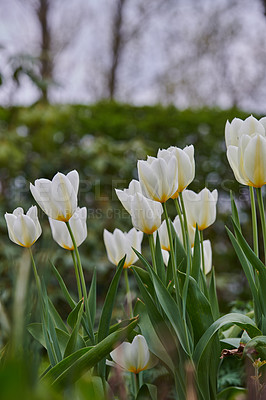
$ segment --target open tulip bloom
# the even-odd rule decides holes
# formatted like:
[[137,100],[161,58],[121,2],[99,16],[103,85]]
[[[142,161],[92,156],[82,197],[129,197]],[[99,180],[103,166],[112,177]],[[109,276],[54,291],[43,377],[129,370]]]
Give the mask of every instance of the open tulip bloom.
[[216,206],[218,198],[218,193],[216,189],[211,192],[205,187],[201,192],[197,194],[190,190],[185,190],[183,193],[184,202],[187,215],[188,222],[192,227],[196,228],[196,225],[198,225],[199,232],[205,229],[214,223],[216,218]]
[[167,149],[159,150],[157,156],[159,158],[164,158],[168,163],[173,155],[174,155],[177,161],[178,175],[178,186],[177,191],[170,197],[174,199],[178,197],[180,192],[182,192],[193,180],[195,176],[194,146],[192,145],[187,146],[183,149],[176,147],[172,146]]
[[113,234],[105,229],[104,232],[104,241],[107,252],[108,258],[111,263],[118,265],[119,261],[126,255],[125,263],[124,264],[124,268],[128,268],[138,260],[138,258],[132,248],[136,249],[139,252],[141,252],[141,244],[143,237],[143,233],[138,231],[134,227],[128,232],[122,232],[121,230],[117,229],[114,230]]
[[132,223],[135,228],[147,234],[151,234],[159,228],[161,224],[161,216],[163,212],[162,205],[158,202],[152,200],[144,196],[140,193],[136,193],[133,197],[131,205],[131,211]]
[[10,240],[19,245],[28,248],[32,246],[41,235],[42,231],[38,218],[36,206],[32,206],[25,215],[24,210],[20,207],[16,208],[12,213],[5,213],[5,219],[7,224],[8,232]]
[[79,183],[79,176],[77,171],[75,169],[66,175],[58,172],[51,181],[47,179],[37,179],[34,184],[30,184],[30,190],[35,200],[46,214],[51,218],[57,220],[67,222],[72,216],[76,210],[77,206],[77,198]]
[[230,165],[234,173],[236,180],[240,183],[245,185],[252,186],[258,188],[262,187],[266,182],[266,136],[259,134],[255,134],[251,136],[249,135],[244,135],[240,138],[237,146],[230,145],[227,150],[227,157]]
[[162,158],[148,157],[147,161],[141,160],[138,161],[138,172],[142,193],[148,198],[158,202],[164,203],[175,194],[178,188],[178,162],[176,157],[173,154],[166,159]]
[[[87,211],[86,207],[80,208],[78,207],[74,214],[72,216],[69,221],[70,227],[74,236],[76,243],[77,247],[83,243],[87,236],[87,227],[86,223],[87,217]],[[55,220],[49,217],[49,221],[51,228],[53,238],[59,245],[65,249],[70,250],[74,250],[74,246],[69,232],[65,223],[61,221]]]
[[137,374],[142,371],[152,368],[156,365],[158,361],[156,357],[152,356],[149,350],[147,343],[145,339],[142,335],[136,335],[133,340],[132,343],[124,342],[109,354],[115,363],[108,362],[108,364],[113,366],[117,365],[124,370]]
[[136,193],[142,193],[141,186],[139,181],[133,179],[130,183],[128,189],[120,190],[119,189],[115,189],[117,196],[119,199],[123,206],[130,215],[131,213],[131,205],[133,198]]
[[246,135],[251,136],[255,134],[263,135],[265,138],[266,134],[266,117],[264,117],[259,120],[252,116],[247,117],[244,121],[238,118],[234,118],[232,122],[227,121],[225,128],[225,141],[227,147],[232,146],[238,146],[240,140],[242,136]]

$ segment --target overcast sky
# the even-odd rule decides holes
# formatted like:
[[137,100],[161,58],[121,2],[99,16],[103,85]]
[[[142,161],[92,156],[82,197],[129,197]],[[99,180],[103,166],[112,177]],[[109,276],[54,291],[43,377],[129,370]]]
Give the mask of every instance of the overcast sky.
[[[118,100],[136,104],[173,103],[182,108],[204,104],[225,107],[230,107],[236,99],[239,106],[250,111],[258,111],[266,114],[266,51],[266,21],[260,0],[200,0],[173,0],[168,2],[172,8],[155,14],[142,29],[140,35],[126,47],[119,70]],[[58,49],[64,37],[71,32],[72,42],[56,57],[55,80],[57,84],[51,92],[50,100],[54,102],[89,103],[99,99],[104,83],[104,73],[108,69],[112,19],[114,0],[54,0],[50,21],[54,34],[58,36]],[[22,78],[19,88],[9,78],[13,69],[8,61],[10,57],[20,53],[38,57],[40,32],[31,6],[34,0],[0,0],[1,9],[0,18],[0,70],[6,79],[0,90],[0,104],[31,104],[39,98],[39,92],[26,76]],[[137,5],[142,4],[140,0],[128,0],[128,6],[126,10],[124,30],[130,32],[130,28],[137,25],[139,16]],[[205,49],[206,54],[196,54],[200,49]],[[217,30],[215,24],[212,18],[217,18]]]

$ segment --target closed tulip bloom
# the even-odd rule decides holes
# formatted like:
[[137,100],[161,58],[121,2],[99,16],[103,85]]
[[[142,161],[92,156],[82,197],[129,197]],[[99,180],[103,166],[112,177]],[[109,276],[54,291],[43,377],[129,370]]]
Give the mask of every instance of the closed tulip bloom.
[[147,234],[151,234],[159,228],[161,224],[161,217],[163,209],[161,204],[148,198],[147,198],[140,193],[136,193],[133,197],[131,205],[131,211],[132,223],[135,228]]
[[32,206],[25,215],[24,210],[20,207],[16,208],[12,213],[5,213],[5,219],[7,224],[8,232],[10,240],[19,245],[23,247],[29,248],[34,244],[41,234],[42,230],[38,219],[36,206]]
[[[160,242],[161,249],[164,250],[170,251],[170,245],[168,232],[167,227],[166,220],[164,220],[158,230],[158,231]],[[182,230],[180,221],[179,216],[176,216],[172,224],[175,230],[177,235],[182,243],[183,243]],[[195,230],[191,227],[191,229],[189,229],[189,236],[194,234]],[[154,232],[154,240],[156,241],[157,232]]]
[[246,135],[242,136],[239,142],[239,146],[229,146],[227,150],[227,155],[229,163],[231,167],[238,182],[242,184],[259,188],[263,186],[266,182],[266,137],[259,134],[251,136]]
[[76,210],[77,206],[77,198],[79,183],[79,176],[77,171],[75,169],[66,175],[58,172],[51,181],[47,179],[37,179],[34,184],[30,184],[30,190],[35,200],[46,214],[53,219],[66,222],[69,221]]
[[108,231],[109,230],[104,229],[104,241],[107,252],[108,258],[111,263],[118,265],[119,261],[126,255],[125,263],[124,264],[124,269],[129,267],[136,262],[138,258],[132,248],[136,249],[139,252],[141,252],[141,244],[143,237],[143,233],[138,231],[134,227],[128,232],[122,232],[121,230],[117,229],[114,230],[113,234]]
[[150,352],[147,343],[145,339],[142,335],[136,335],[133,340],[132,343],[124,342],[111,352],[110,355],[114,362],[121,368],[127,371],[137,374],[140,372],[153,367],[157,364],[157,360]]
[[197,194],[190,190],[185,190],[183,193],[184,202],[187,215],[188,223],[195,229],[197,224],[200,231],[201,231],[213,224],[216,218],[216,206],[218,198],[218,193],[216,189],[211,192],[205,187],[201,192]]
[[162,252],[163,261],[166,267],[167,265],[168,267],[169,257],[169,252],[167,250],[163,250],[162,248],[161,252]]
[[[211,271],[212,267],[212,251],[211,244],[210,240],[204,240],[203,243],[204,260],[205,270],[205,275],[206,275]],[[201,267],[203,270],[202,259],[201,261]],[[193,255],[194,249],[194,248],[191,249]]]
[[247,117],[244,121],[238,118],[234,118],[232,122],[227,121],[225,128],[225,136],[226,146],[238,146],[240,140],[243,135],[251,136],[255,134],[259,134],[266,137],[266,117],[264,117],[259,120],[252,116]]
[[170,197],[174,199],[178,197],[180,192],[182,192],[193,180],[195,176],[194,146],[192,145],[184,147],[186,148],[182,149],[172,146],[167,149],[159,150],[157,156],[159,158],[163,158],[168,162],[173,155],[177,158],[178,177],[178,186],[177,191]]
[[[87,217],[87,211],[86,207],[79,208],[79,206],[69,221],[70,227],[74,236],[76,243],[77,247],[83,243],[87,236],[87,227],[86,223]],[[74,250],[74,246],[70,235],[65,222],[55,220],[49,217],[49,221],[51,228],[53,238],[59,245],[65,249],[70,250]]]
[[117,196],[122,204],[123,206],[130,215],[131,211],[131,204],[135,193],[142,193],[141,189],[140,182],[136,180],[132,180],[129,185],[128,189],[121,190],[117,189],[115,189]]
[[177,191],[178,185],[178,163],[176,158],[173,154],[168,160],[162,158],[148,157],[147,161],[141,160],[138,161],[138,171],[139,179],[142,191],[145,196],[155,201],[163,203],[167,201]]

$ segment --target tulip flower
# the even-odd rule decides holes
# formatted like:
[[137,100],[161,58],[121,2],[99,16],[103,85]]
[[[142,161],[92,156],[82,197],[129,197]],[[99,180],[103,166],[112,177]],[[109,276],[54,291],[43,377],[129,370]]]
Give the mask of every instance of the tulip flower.
[[[204,261],[205,270],[204,272],[206,276],[211,270],[212,268],[212,251],[211,244],[210,240],[204,240],[203,243],[203,247]],[[194,250],[194,246],[191,250],[193,255]],[[201,262],[201,268],[203,269],[202,263],[202,259]]]
[[10,240],[19,245],[28,248],[32,246],[41,235],[42,231],[38,218],[37,213],[37,206],[32,206],[25,215],[24,210],[20,207],[16,208],[12,213],[5,213],[5,219],[7,224],[8,232]]
[[178,165],[177,158],[173,155],[166,160],[163,158],[148,157],[147,161],[142,160],[138,161],[138,171],[139,179],[142,191],[145,196],[155,201],[163,203],[167,201],[170,197],[174,195],[178,188]]
[[166,267],[167,265],[168,267],[169,257],[169,252],[167,250],[163,250],[162,248],[161,252],[162,252],[163,261]]
[[157,156],[159,158],[164,158],[168,163],[170,159],[173,155],[177,158],[178,178],[178,186],[177,191],[170,197],[174,199],[178,197],[180,192],[182,192],[193,180],[195,176],[194,146],[192,145],[186,146],[183,150],[177,147],[172,146],[167,149],[159,150]]
[[201,192],[197,194],[190,190],[185,190],[183,193],[184,202],[187,215],[188,223],[195,229],[197,224],[199,231],[203,230],[213,224],[216,218],[216,205],[218,197],[218,193],[216,189],[211,192],[205,187]]
[[[87,215],[87,211],[86,207],[80,208],[78,207],[74,214],[72,216],[69,221],[70,227],[74,236],[78,248],[82,244],[87,236],[87,227],[86,223]],[[55,220],[49,217],[49,221],[51,228],[53,238],[59,245],[65,249],[70,250],[74,250],[74,246],[70,235],[65,222]]]
[[229,146],[227,150],[227,155],[229,163],[234,173],[236,180],[242,184],[259,188],[263,186],[266,182],[266,137],[259,134],[252,135],[254,136],[243,135],[239,141],[239,146]]
[[79,176],[77,171],[75,169],[66,175],[58,172],[51,181],[47,179],[37,179],[34,184],[30,184],[30,190],[35,200],[46,214],[53,219],[66,222],[69,221],[76,210],[77,206],[77,197],[79,182]]
[[161,217],[163,209],[161,204],[148,198],[147,198],[140,193],[136,193],[133,197],[131,204],[131,211],[132,223],[135,228],[145,233],[150,234],[154,232],[160,227],[161,223]]
[[142,193],[141,189],[140,182],[136,180],[132,180],[129,185],[128,189],[121,190],[117,189],[115,189],[117,195],[119,199],[123,206],[130,215],[131,211],[131,204],[135,193]]
[[238,118],[234,118],[232,122],[227,121],[225,128],[225,136],[226,146],[238,146],[240,140],[243,135],[251,136],[255,134],[259,134],[266,137],[266,116],[258,120],[251,115],[247,118],[244,121]]
[[124,264],[124,268],[128,268],[138,260],[138,258],[132,248],[136,249],[139,252],[141,252],[141,244],[143,237],[143,233],[137,231],[134,227],[127,233],[117,229],[114,230],[113,234],[108,231],[109,230],[104,229],[104,241],[107,252],[108,258],[111,263],[118,265],[119,261],[126,255],[125,263]]
[[109,362],[108,364],[114,365],[117,364],[121,368],[127,371],[137,374],[140,372],[153,367],[157,364],[157,360],[149,351],[147,343],[145,339],[142,335],[136,335],[133,340],[132,343],[124,342],[109,354],[115,363],[115,364]]

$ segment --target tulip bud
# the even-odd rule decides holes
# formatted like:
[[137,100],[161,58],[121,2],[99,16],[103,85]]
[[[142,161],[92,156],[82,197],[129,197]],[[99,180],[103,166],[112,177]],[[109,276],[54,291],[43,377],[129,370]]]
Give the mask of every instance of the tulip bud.
[[170,146],[167,150],[159,150],[157,156],[159,158],[164,158],[168,163],[170,159],[173,155],[177,158],[178,180],[178,186],[177,191],[170,197],[174,199],[178,197],[180,192],[182,192],[193,180],[195,176],[194,146],[192,145],[186,146],[183,150],[177,147]]
[[259,134],[252,135],[254,136],[243,135],[239,141],[239,146],[229,146],[227,150],[227,157],[230,165],[234,173],[236,180],[242,184],[259,188],[266,184],[266,137]]
[[8,213],[5,213],[5,219],[7,224],[8,232],[10,240],[19,245],[28,248],[32,246],[39,237],[41,235],[42,231],[38,218],[37,213],[37,206],[32,206],[25,215],[23,210],[20,206],[14,210],[12,214]]
[[114,362],[121,368],[127,371],[137,374],[140,372],[153,367],[156,365],[158,360],[150,353],[147,343],[145,339],[142,335],[136,335],[133,340],[132,343],[124,342],[111,352],[110,355]]
[[140,193],[136,193],[133,197],[131,205],[131,211],[132,223],[135,228],[145,233],[150,234],[154,232],[160,227],[161,223],[161,216],[163,212],[163,209],[161,204],[148,198],[147,198]]
[[216,189],[211,192],[205,187],[201,192],[197,194],[190,190],[186,190],[183,192],[183,196],[188,222],[194,229],[198,224],[198,229],[201,231],[213,224],[216,218],[216,205],[218,197],[218,193]]
[[138,258],[132,248],[136,249],[139,252],[141,252],[141,244],[143,237],[143,233],[137,231],[134,227],[127,233],[117,229],[114,230],[113,234],[108,231],[109,230],[104,229],[104,241],[107,252],[108,258],[111,263],[118,265],[119,261],[126,255],[126,259],[125,261],[124,268],[128,268],[138,260]]
[[[70,227],[74,236],[77,247],[78,247],[83,243],[87,236],[87,227],[86,223],[87,215],[87,211],[86,207],[80,208],[78,207],[74,214],[72,216],[69,221]],[[49,217],[49,221],[51,228],[53,238],[59,245],[65,249],[70,250],[74,250],[74,246],[69,232],[65,223],[61,221],[55,220]]]
[[77,206],[77,197],[79,182],[79,176],[77,171],[74,170],[66,175],[58,172],[51,181],[47,179],[37,179],[34,184],[30,184],[30,190],[35,200],[46,214],[53,219],[66,222],[70,219],[76,210]]
[[178,163],[176,157],[173,155],[166,160],[162,158],[148,157],[147,161],[142,160],[138,161],[138,171],[139,179],[142,191],[143,194],[150,199],[163,203],[167,201],[170,197],[174,195],[178,188]]

